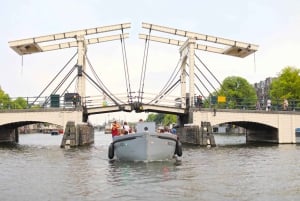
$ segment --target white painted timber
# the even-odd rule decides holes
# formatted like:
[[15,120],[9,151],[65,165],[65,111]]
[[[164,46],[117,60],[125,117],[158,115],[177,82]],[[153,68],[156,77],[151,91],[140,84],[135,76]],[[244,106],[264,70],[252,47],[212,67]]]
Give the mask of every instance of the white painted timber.
[[[185,41],[178,40],[174,39],[167,38],[165,37],[155,36],[149,35],[151,36],[144,34],[139,34],[139,38],[142,39],[148,39],[152,41],[164,43],[174,45],[183,47],[182,46],[184,45]],[[196,43],[195,45],[195,49],[205,51],[211,52],[213,53],[224,54],[225,49],[211,46],[199,44]]]
[[[99,34],[105,32],[120,30],[126,29],[131,27],[131,23],[122,23],[124,24],[119,24],[107,26],[93,28],[80,30],[54,34],[36,37],[18,40],[12,41],[9,42],[9,46],[20,55],[22,55],[41,52],[60,49],[73,47],[77,47],[77,41],[76,41],[78,37],[83,37],[87,35],[95,34]],[[102,37],[93,38],[84,40],[86,44],[91,44],[120,39],[121,38],[127,38],[129,33],[123,34]],[[75,41],[61,43],[59,44],[48,45],[43,47],[41,43],[47,42],[51,42],[60,40],[64,40],[66,39],[74,39]]]
[[[209,35],[182,30],[153,24],[147,23],[142,23],[142,27],[146,29],[157,31],[161,32],[194,39],[203,41],[208,42],[213,45],[213,44],[224,45],[224,48],[216,47],[206,45],[202,45],[197,43],[195,45],[195,49],[217,53],[222,54],[239,57],[243,58],[257,51],[259,46],[254,44],[233,40]],[[179,46],[183,45],[184,41],[177,40],[161,37],[149,35],[141,34],[138,36],[142,39],[146,39],[155,41]]]

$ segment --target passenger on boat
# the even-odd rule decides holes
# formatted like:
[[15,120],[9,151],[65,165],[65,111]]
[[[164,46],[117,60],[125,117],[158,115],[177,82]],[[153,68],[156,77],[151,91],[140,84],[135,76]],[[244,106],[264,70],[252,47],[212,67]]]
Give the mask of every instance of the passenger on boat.
[[123,127],[123,134],[126,135],[129,133],[130,129],[130,128],[126,121],[125,120]]
[[176,127],[175,129],[174,125],[170,131],[171,133],[176,135]]
[[119,135],[119,131],[120,125],[116,122],[118,121],[114,121],[112,125],[111,134],[112,132],[112,138],[114,138],[114,137]]

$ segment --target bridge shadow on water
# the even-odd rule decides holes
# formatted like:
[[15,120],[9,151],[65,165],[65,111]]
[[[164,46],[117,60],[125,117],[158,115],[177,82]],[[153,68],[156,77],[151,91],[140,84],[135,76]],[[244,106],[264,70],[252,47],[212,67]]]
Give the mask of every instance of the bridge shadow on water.
[[276,143],[262,142],[246,142],[246,138],[245,134],[214,134],[216,145],[215,147],[207,146],[203,146],[187,144],[183,144],[183,149],[187,149],[190,150],[202,148],[205,150],[210,149],[226,148],[230,149],[239,148],[253,148],[266,147],[270,147],[274,146],[275,147],[280,145]]
[[18,149],[22,149],[22,145],[21,147],[18,143],[12,142],[1,142],[0,145],[0,150],[4,150],[5,149],[9,150]]

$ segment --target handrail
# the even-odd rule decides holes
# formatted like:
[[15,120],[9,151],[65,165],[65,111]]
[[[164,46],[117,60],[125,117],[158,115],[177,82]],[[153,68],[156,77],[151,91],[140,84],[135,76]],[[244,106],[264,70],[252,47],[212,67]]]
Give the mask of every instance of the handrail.
[[[201,105],[197,104],[192,108],[199,109],[207,108],[228,109],[251,110],[266,110],[266,104],[263,100],[253,99],[245,99],[227,98],[225,103],[220,103],[212,104],[209,97],[203,97],[203,101]],[[15,97],[8,99],[4,99],[0,100],[0,110],[26,109],[30,109],[28,108],[34,100],[38,104],[32,105],[31,109],[44,108],[51,108],[51,102],[44,106],[43,107],[43,103],[50,97],[44,96],[45,97],[40,97],[36,100],[37,97]],[[113,106],[117,105],[112,101],[106,99],[100,95],[93,96],[81,97],[82,106],[79,102],[76,106],[73,102],[65,102],[64,97],[60,95],[59,99],[58,108],[62,108],[69,109],[83,106],[88,108],[101,107]],[[157,104],[153,103],[147,105],[153,105],[170,107],[181,108],[181,98],[177,96],[170,96],[170,95],[160,100]],[[300,111],[300,99],[292,99],[288,100],[289,104],[286,110],[289,111]],[[283,103],[284,99],[273,99],[272,102],[271,110],[276,111],[284,111]],[[128,99],[127,94],[123,93],[119,93],[118,98],[128,104],[132,103],[127,103]],[[152,100],[156,94],[152,93],[144,93],[144,100]],[[21,98],[26,101],[26,104],[28,107],[20,107],[17,100]],[[134,93],[132,97],[133,102],[137,101],[136,96],[135,98]],[[260,103],[259,107],[255,104],[258,102]]]

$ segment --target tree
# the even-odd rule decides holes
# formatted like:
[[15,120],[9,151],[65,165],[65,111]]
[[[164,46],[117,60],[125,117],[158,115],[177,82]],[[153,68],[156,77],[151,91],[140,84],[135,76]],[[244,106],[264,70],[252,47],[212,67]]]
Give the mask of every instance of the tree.
[[272,81],[270,88],[270,96],[274,99],[285,99],[283,98],[290,99],[300,99],[300,77],[299,72],[300,74],[300,69],[295,68],[293,67],[287,66],[279,73],[277,78]]
[[151,122],[155,122],[156,116],[156,114],[152,113],[148,115],[146,121]]
[[173,124],[177,122],[177,116],[175,115],[169,114],[165,114],[163,121],[163,125],[166,126],[171,125],[169,124]]
[[14,109],[26,109],[28,105],[26,100],[24,98],[18,97],[16,100],[12,101],[12,105]]
[[225,96],[226,98],[226,103],[220,105],[221,107],[236,108],[244,108],[255,107],[256,101],[257,101],[257,97],[256,92],[254,88],[251,84],[249,84],[247,80],[241,77],[237,76],[229,76],[223,80],[222,87],[218,92],[219,97],[220,96]]
[[8,94],[7,94],[3,91],[1,87],[0,88],[0,109],[23,109],[27,108],[28,105],[26,100],[24,98],[18,97],[16,100],[12,101]]
[[160,114],[149,114],[146,120],[147,121],[149,122],[150,121],[154,122],[153,121],[157,124],[161,124],[162,123],[164,118],[164,114],[158,113]]
[[[300,106],[300,101],[299,103],[300,95],[300,69],[298,69],[294,67],[286,66],[278,75],[278,77],[273,80],[271,84],[269,94],[273,102],[277,103],[278,108],[279,106],[283,104],[285,98],[289,101],[289,107],[293,108],[298,107]],[[297,99],[297,104],[296,102]]]
[[4,108],[5,109],[10,107],[11,100],[10,99],[9,95],[4,92],[0,86],[0,108]]
[[175,115],[170,114],[166,114],[158,113],[160,114],[155,114],[151,113],[153,114],[149,114],[146,120],[146,121],[150,122],[148,121],[154,122],[158,125],[162,124],[163,126],[167,126],[169,125],[177,122],[177,116]]

